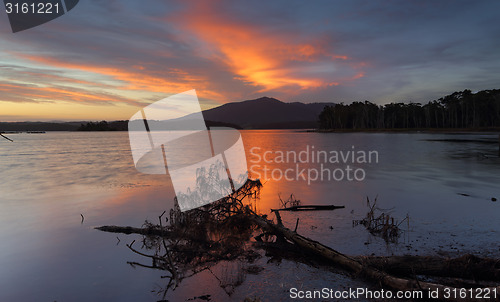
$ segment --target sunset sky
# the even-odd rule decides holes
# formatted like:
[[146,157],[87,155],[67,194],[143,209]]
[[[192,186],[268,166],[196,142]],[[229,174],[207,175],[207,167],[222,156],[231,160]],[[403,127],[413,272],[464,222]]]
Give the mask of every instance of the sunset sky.
[[97,120],[128,119],[141,108],[166,96],[194,89],[208,106],[268,96],[287,102],[349,102],[367,100],[380,104],[392,102],[424,102],[464,89],[478,90],[500,88],[500,23],[498,17],[500,2],[496,1],[268,1],[173,1],[81,0],[78,5],[64,16],[35,28],[12,34],[5,10],[0,12],[0,121]]

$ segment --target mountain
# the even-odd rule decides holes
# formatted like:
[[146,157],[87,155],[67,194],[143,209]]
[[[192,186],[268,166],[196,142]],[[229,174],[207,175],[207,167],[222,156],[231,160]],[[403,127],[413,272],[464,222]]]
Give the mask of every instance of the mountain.
[[326,105],[333,105],[333,103],[316,103],[306,104],[298,102],[290,103],[285,103],[273,98],[265,97],[239,102],[228,103],[202,112],[206,121],[231,124],[237,125],[242,128],[249,129],[278,129],[293,128],[297,129],[310,128],[317,128],[318,117],[320,113]]
[[[325,106],[334,104],[332,103],[316,103],[306,104],[298,102],[290,103],[285,103],[273,98],[265,97],[239,102],[228,103],[202,112],[207,126],[212,127],[219,126],[230,127],[240,129],[309,129],[318,127],[318,117]],[[73,131],[77,130],[84,131],[126,131],[128,128],[128,121],[94,122],[80,121],[82,122],[0,122],[0,132],[5,131]],[[188,119],[194,115],[188,115],[180,119]],[[161,121],[151,121],[153,122],[162,123]]]

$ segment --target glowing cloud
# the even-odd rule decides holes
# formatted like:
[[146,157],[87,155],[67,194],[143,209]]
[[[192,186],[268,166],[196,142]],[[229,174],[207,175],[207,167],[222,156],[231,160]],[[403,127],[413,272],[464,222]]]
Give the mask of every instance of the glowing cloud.
[[[320,38],[314,38],[307,42],[296,41],[296,36],[290,33],[272,33],[259,28],[258,24],[247,24],[235,20],[230,15],[225,15],[213,5],[205,2],[204,5],[190,6],[183,15],[174,19],[181,28],[186,29],[204,42],[205,49],[200,51],[202,55],[210,57],[215,60],[219,60],[224,64],[235,74],[235,78],[260,88],[259,92],[288,87],[307,89],[339,85],[339,80],[346,77],[345,70],[339,71],[340,67],[350,66],[345,61],[349,60],[348,56],[330,52]],[[314,70],[325,66],[330,69],[327,74],[315,73]],[[352,67],[348,67],[348,73],[354,72]],[[170,23],[172,18],[168,17]]]
[[60,60],[61,59],[45,56],[17,54],[21,58],[53,67],[74,70],[78,70],[96,74],[103,75],[115,80],[115,89],[124,90],[132,90],[152,92],[164,93],[188,90],[194,87],[198,88],[201,96],[214,99],[220,98],[221,94],[211,91],[207,87],[207,82],[204,78],[192,76],[178,69],[167,69],[167,72],[160,75],[155,75],[156,70],[151,71],[140,65],[133,65],[128,68],[124,68],[87,64],[74,63]]

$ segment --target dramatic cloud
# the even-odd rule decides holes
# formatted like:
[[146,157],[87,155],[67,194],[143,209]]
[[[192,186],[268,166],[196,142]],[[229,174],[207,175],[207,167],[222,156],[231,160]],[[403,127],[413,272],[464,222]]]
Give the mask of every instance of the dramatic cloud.
[[[500,25],[497,21],[499,2],[438,1],[384,2],[362,1],[323,1],[319,2],[291,1],[254,2],[246,1],[114,1],[90,0],[82,2],[65,16],[33,29],[12,34],[4,12],[0,12],[0,104],[3,116],[37,116],[35,111],[42,107],[48,112],[57,112],[58,105],[67,109],[72,103],[76,111],[90,114],[87,119],[109,115],[108,119],[127,119],[140,107],[171,94],[195,88],[205,103],[213,105],[268,95],[287,101],[302,101],[306,102],[370,100],[381,104],[396,101],[410,101],[423,102],[457,90],[498,88],[500,63]],[[70,118],[54,114],[53,118],[63,119]]]
[[186,29],[203,41],[206,46],[199,51],[201,55],[221,63],[234,73],[236,78],[259,88],[259,92],[283,88],[296,89],[311,89],[338,85],[347,78],[358,78],[363,76],[363,72],[356,72],[348,63],[342,62],[350,60],[346,55],[330,52],[327,47],[328,37],[315,37],[294,34],[290,32],[288,28],[270,32],[258,22],[242,22],[234,14],[223,10],[224,6],[220,3],[203,2],[186,8],[185,12],[173,18],[166,18],[167,22],[173,19],[182,28]]

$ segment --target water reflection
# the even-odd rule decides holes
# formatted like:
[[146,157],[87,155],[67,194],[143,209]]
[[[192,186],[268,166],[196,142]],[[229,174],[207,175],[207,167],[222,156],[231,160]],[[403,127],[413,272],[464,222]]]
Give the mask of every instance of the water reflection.
[[[39,300],[58,301],[121,300],[126,301],[155,300],[158,296],[147,293],[165,272],[153,270],[132,269],[123,263],[127,261],[143,263],[144,258],[131,252],[124,244],[136,240],[134,247],[139,249],[140,236],[118,235],[121,241],[117,246],[117,235],[94,231],[92,227],[109,224],[139,226],[147,219],[155,222],[163,211],[173,206],[173,190],[169,177],[138,173],[134,167],[126,133],[49,133],[41,135],[15,134],[10,136],[15,142],[0,143],[0,240],[4,243],[0,251],[0,265],[5,273],[0,275],[0,301],[30,301],[35,295]],[[489,155],[496,154],[498,146],[472,143],[468,144],[428,141],[449,137],[442,134],[422,134],[306,133],[286,131],[241,131],[246,154],[254,146],[267,150],[303,150],[309,144],[319,150],[345,150],[354,145],[358,150],[378,150],[380,158],[377,165],[362,165],[366,172],[366,180],[361,182],[337,181],[312,182],[262,180],[264,184],[256,211],[269,215],[269,209],[280,207],[278,193],[286,197],[292,193],[305,204],[343,205],[347,208],[329,212],[282,213],[285,226],[293,229],[299,217],[298,232],[350,255],[367,255],[459,253],[470,252],[496,257],[499,253],[497,239],[499,235],[498,202],[491,202],[492,197],[500,198],[500,161],[494,157],[484,158],[475,156],[479,153]],[[300,283],[306,286],[324,287],[326,279],[336,286],[354,285],[353,280],[293,262],[282,261],[279,266],[267,265],[263,259],[257,259],[257,264],[266,268],[258,276],[247,274],[242,285],[235,287],[231,299],[241,300],[250,295],[283,299],[285,288]],[[391,214],[400,220],[409,214],[411,218],[410,240],[401,245],[388,247],[383,240],[374,239],[364,228],[352,228],[352,219],[362,219],[366,214],[366,196],[377,197],[381,208],[395,208]],[[216,284],[229,284],[242,268],[222,261],[211,267],[221,283],[207,270],[182,281],[182,286],[167,295],[170,300],[190,298],[210,293],[215,301],[229,300],[226,291]],[[485,134],[472,134],[463,138],[483,138]],[[272,163],[271,168],[283,168],[280,164]],[[213,241],[223,236],[213,233]],[[82,226],[80,213],[86,217]]]
[[[257,273],[263,269],[253,264],[261,255],[250,248],[250,238],[255,229],[249,215],[252,210],[247,206],[252,206],[258,198],[261,185],[259,181],[248,180],[239,190],[215,202],[200,208],[182,212],[176,199],[174,208],[166,215],[166,210],[160,215],[158,223],[146,222],[140,232],[145,234],[142,239],[142,244],[140,248],[134,246],[135,240],[126,245],[130,250],[148,260],[151,264],[142,262],[127,262],[132,266],[160,270],[167,274],[161,277],[167,280],[165,286],[156,291],[163,301],[170,290],[175,290],[184,279],[192,277],[202,272],[207,271],[211,273],[228,296],[232,295],[236,287],[242,284],[247,273]],[[110,227],[101,230],[117,232],[116,228]],[[222,274],[215,273],[220,267],[224,268]],[[131,230],[125,229],[126,233]]]

